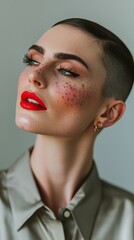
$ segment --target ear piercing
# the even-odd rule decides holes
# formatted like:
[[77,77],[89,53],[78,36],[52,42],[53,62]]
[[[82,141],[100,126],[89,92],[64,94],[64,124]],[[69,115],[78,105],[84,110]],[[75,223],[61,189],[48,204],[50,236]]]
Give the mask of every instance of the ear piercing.
[[94,132],[96,132],[96,133],[102,130],[103,126],[102,122],[98,122],[97,125],[94,126]]

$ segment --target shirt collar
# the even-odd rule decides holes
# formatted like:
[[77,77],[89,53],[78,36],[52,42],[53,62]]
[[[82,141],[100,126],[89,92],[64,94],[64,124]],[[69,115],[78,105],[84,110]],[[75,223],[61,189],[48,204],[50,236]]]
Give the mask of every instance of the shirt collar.
[[71,210],[73,217],[75,220],[79,229],[84,239],[86,240],[90,239],[98,210],[101,202],[101,194],[102,196],[101,188],[101,184],[95,163],[94,162],[92,169],[92,170],[84,183],[75,195],[67,207]]
[[12,165],[7,174],[7,185],[9,197],[10,202],[14,219],[16,229],[19,230],[19,229],[24,223],[26,221],[33,215],[36,210],[43,206],[43,201],[42,203],[41,198],[33,176],[32,173],[29,160],[29,151],[27,151]]
[[[35,181],[31,170],[29,158],[29,151],[26,151],[13,165],[8,171],[7,176],[7,184],[8,192],[16,229],[19,230],[24,223],[40,208],[45,205],[42,201]],[[101,201],[101,182],[99,178],[95,163],[94,162],[92,170],[86,180],[74,196],[70,203],[68,204],[67,208],[71,211],[77,225],[84,239],[86,240],[90,238],[95,220],[96,215]]]

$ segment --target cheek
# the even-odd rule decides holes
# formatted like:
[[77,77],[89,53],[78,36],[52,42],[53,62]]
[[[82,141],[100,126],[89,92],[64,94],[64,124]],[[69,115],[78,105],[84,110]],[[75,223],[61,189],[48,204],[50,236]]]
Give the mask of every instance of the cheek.
[[20,89],[21,91],[21,89],[25,84],[26,86],[26,80],[28,76],[27,72],[25,71],[24,71],[20,74],[18,82],[18,91]]
[[94,87],[89,86],[88,82],[84,84],[77,86],[74,84],[67,82],[63,85],[61,87],[56,81],[56,91],[59,95],[61,100],[63,101],[65,105],[72,106],[79,106],[84,105],[87,101],[90,102],[94,100],[96,96],[96,92]]

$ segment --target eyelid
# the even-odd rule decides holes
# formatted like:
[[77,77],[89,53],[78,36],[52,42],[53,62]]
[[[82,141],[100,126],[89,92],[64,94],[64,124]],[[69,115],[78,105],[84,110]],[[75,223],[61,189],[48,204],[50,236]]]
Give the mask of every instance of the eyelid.
[[62,74],[68,77],[72,77],[70,76],[75,77],[79,77],[80,76],[79,72],[74,69],[73,68],[72,66],[68,66],[64,64],[59,64],[61,65],[57,66],[57,70],[62,73],[65,71],[66,72],[68,72],[68,74]]
[[[31,65],[35,66],[38,65],[37,66],[41,63],[39,62],[35,60],[33,60],[35,59],[29,56],[27,55],[29,54],[25,54],[23,58],[23,63],[27,64],[25,65],[33,66]],[[37,63],[38,64],[36,64],[36,63]]]
[[43,55],[39,52],[33,49],[30,49],[27,54],[31,56],[36,55],[41,57],[42,59],[43,57]]
[[63,63],[59,63],[57,66],[57,68],[66,68],[64,69],[72,71],[78,73],[79,73],[79,69],[78,71],[77,67],[73,66],[75,65],[69,62],[61,62]]
[[85,77],[91,77],[91,72],[88,71],[90,70],[88,70],[81,64],[73,60],[59,60],[58,64],[56,64],[58,68],[59,65],[61,68],[67,68],[69,69],[70,67],[71,71],[72,71],[78,74],[80,75],[78,76]]
[[27,54],[27,56],[33,60],[34,61],[41,63],[43,60],[43,56],[39,53],[38,52],[33,50],[29,50]]

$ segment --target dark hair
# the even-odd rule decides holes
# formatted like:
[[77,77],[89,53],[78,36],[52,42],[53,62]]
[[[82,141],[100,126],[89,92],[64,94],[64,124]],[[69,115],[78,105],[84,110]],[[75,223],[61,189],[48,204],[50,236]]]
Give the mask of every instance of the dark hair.
[[104,27],[94,22],[85,19],[77,18],[70,18],[72,19],[68,19],[60,21],[53,25],[53,27],[60,24],[64,24],[72,26],[88,33],[97,40],[99,45],[102,50],[102,54],[101,59],[105,67],[107,75],[103,93],[105,97],[114,97],[121,100],[125,101],[127,98],[132,88],[134,79],[134,63],[133,58],[129,50],[122,40],[121,40],[113,33]]

